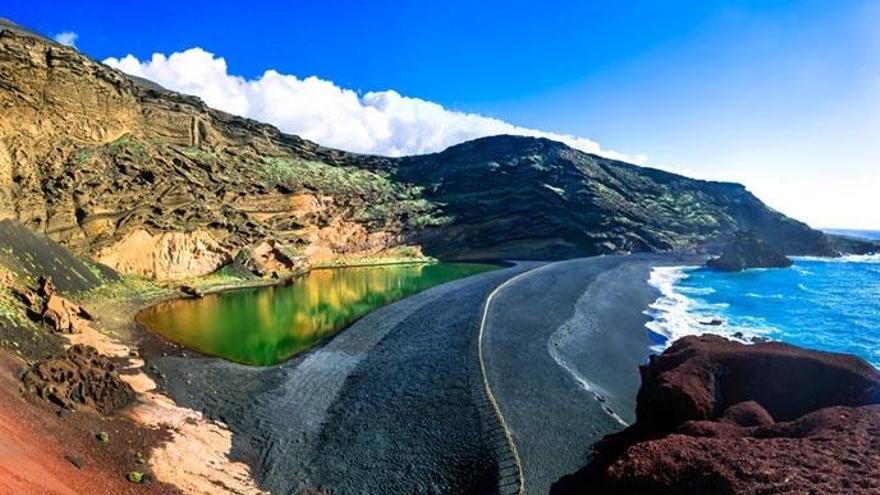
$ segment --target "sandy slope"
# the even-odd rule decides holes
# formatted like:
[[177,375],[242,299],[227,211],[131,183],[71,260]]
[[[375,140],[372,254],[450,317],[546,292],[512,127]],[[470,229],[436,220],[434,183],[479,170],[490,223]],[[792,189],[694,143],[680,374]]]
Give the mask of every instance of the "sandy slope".
[[[145,485],[134,485],[124,478],[130,470],[144,470],[136,461],[136,453],[146,454],[151,447],[164,440],[166,434],[159,430],[144,430],[123,419],[103,419],[93,412],[70,412],[61,417],[56,412],[57,408],[45,402],[25,399],[18,392],[21,362],[4,351],[0,351],[0,493],[21,495],[36,494],[68,495],[92,493],[135,494],[172,494],[177,492],[173,487],[160,483]],[[105,444],[97,441],[95,434],[100,431],[108,431],[110,440]],[[71,459],[75,460],[82,466],[78,469]]]

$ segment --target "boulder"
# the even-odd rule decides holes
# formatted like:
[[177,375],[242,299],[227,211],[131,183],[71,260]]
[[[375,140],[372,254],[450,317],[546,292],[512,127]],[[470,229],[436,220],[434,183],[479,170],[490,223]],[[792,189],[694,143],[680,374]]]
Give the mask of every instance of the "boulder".
[[80,333],[87,325],[92,316],[79,305],[72,302],[52,292],[46,300],[42,316],[42,320],[50,326],[57,332],[66,333]]
[[39,286],[38,294],[42,297],[47,298],[57,293],[57,289],[53,283],[50,278],[41,276],[38,280]]
[[27,314],[32,320],[44,322],[57,332],[64,333],[80,333],[94,317],[85,308],[61,296],[52,281],[46,277],[39,277],[39,289],[36,292],[26,287],[14,287],[10,290],[26,307]]
[[792,261],[779,251],[769,245],[752,233],[746,232],[736,232],[726,245],[721,256],[707,261],[705,266],[722,271],[739,271],[751,268],[782,268],[792,266]]
[[27,391],[66,409],[75,409],[80,406],[90,406],[102,414],[107,415],[132,402],[136,396],[131,386],[120,379],[115,365],[106,357],[100,354],[92,347],[79,344],[71,347],[59,354],[38,362],[28,369],[22,376],[23,388]]
[[205,296],[198,287],[190,285],[180,285],[179,290],[188,296],[195,298],[201,298]]
[[555,488],[557,493],[630,494],[718,494],[793,493],[851,494],[880,493],[880,372],[855,356],[811,351],[776,342],[747,345],[708,335],[681,339],[641,368],[642,384],[637,397],[637,422],[620,433],[607,436],[596,449],[593,462],[581,472],[560,481]]
[[25,305],[28,316],[35,320],[39,320],[42,314],[43,302],[39,295],[27,287],[13,287],[11,290],[12,294]]

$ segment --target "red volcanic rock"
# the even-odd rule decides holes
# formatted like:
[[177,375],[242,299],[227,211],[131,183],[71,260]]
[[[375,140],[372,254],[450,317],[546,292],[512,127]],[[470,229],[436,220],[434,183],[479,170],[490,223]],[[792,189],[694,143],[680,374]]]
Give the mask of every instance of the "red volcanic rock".
[[857,407],[826,407],[791,422],[781,422],[769,427],[744,428],[721,427],[723,434],[717,437],[693,436],[689,434],[674,433],[656,440],[636,443],[608,467],[603,481],[604,493],[627,494],[756,494],[760,493],[821,494],[880,494],[880,405]]
[[854,356],[813,351],[775,342],[746,345],[715,336],[705,335],[698,337],[686,337],[677,341],[661,355],[653,357],[649,364],[641,368],[642,382],[637,401],[637,421],[641,427],[658,432],[669,432],[687,420],[715,419],[721,416],[728,407],[746,401],[755,401],[777,421],[794,419],[819,408],[840,405],[855,406],[876,403],[880,397],[880,373],[864,361]]
[[592,466],[558,484],[558,492],[618,494],[861,494],[880,494],[880,372],[854,356],[817,352],[779,343],[741,344],[715,336],[684,337],[641,369],[642,383],[638,396],[637,422],[619,434],[607,436],[598,449]]
[[135,400],[135,393],[129,384],[121,379],[115,366],[107,357],[100,355],[95,348],[77,344],[61,353],[38,362],[25,371],[21,377],[23,388],[42,398],[67,409],[73,410],[83,405],[92,407],[102,414],[109,415]]

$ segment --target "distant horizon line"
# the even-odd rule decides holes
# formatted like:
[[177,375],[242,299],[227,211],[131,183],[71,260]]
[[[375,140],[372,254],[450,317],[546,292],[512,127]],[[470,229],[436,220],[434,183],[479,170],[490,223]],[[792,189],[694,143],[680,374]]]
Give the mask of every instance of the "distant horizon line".
[[872,228],[855,228],[833,227],[818,227],[817,230],[828,233],[844,233],[848,232],[857,233],[873,233],[880,234],[880,227]]

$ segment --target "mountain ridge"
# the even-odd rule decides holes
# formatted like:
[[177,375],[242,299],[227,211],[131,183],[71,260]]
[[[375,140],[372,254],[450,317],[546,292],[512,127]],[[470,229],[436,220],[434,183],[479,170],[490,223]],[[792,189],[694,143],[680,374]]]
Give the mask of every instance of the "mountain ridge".
[[[469,202],[455,195],[465,191],[489,201],[528,196],[533,202],[542,205],[544,213],[554,212],[550,221],[555,232],[565,234],[556,244],[560,257],[622,252],[679,250],[722,240],[735,230],[754,230],[790,254],[834,254],[824,235],[766,206],[741,184],[698,180],[658,169],[643,167],[578,151],[560,143],[545,139],[514,136],[495,136],[469,141],[435,154],[401,158],[395,172],[400,179],[425,187],[426,197],[442,204],[451,204],[457,218],[476,223],[485,221],[487,211],[475,215],[461,206]],[[537,230],[532,237],[546,239],[553,237],[530,224],[512,226],[522,231]],[[528,207],[517,212],[534,220]],[[472,204],[474,212],[484,205]],[[500,193],[502,198],[485,198]]]
[[43,38],[6,29],[0,31],[0,162],[0,218],[12,218],[76,251],[125,272],[157,278],[204,275],[234,261],[265,274],[351,258],[430,255],[459,259],[518,258],[552,259],[607,253],[678,250],[719,242],[736,230],[754,230],[788,254],[835,255],[839,249],[824,235],[767,207],[740,184],[704,181],[587,154],[548,139],[518,136],[493,136],[462,143],[437,153],[397,158],[351,153],[324,147],[260,122],[211,109],[199,98],[145,85],[72,49]]

